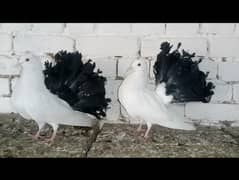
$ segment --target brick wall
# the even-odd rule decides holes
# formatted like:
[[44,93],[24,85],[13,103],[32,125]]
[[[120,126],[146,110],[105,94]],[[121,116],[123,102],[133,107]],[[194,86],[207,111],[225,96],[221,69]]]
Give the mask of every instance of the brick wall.
[[[216,85],[215,94],[209,104],[200,103],[174,104],[170,106],[188,117],[196,121],[207,124],[217,124],[224,121],[235,122],[237,125],[239,121],[239,24],[230,23],[226,24],[188,23],[190,24],[180,23],[123,23],[119,24],[115,23],[49,23],[2,23],[0,26],[0,113],[8,113],[13,111],[9,99],[16,77],[19,73],[19,69],[14,66],[21,55],[28,50],[41,54],[46,53],[55,53],[61,49],[72,51],[77,50],[83,53],[86,58],[92,58],[103,71],[108,80],[106,85],[107,95],[112,98],[111,109],[108,110],[108,120],[115,122],[119,122],[119,118],[126,115],[124,111],[120,106],[117,99],[117,90],[121,82],[125,72],[129,65],[136,57],[141,56],[147,59],[149,64],[149,77],[153,83],[153,77],[152,66],[155,62],[155,58],[160,49],[160,43],[166,40],[176,45],[178,42],[182,42],[182,47],[186,50],[194,52],[199,56],[205,56],[204,61],[200,64],[201,70],[210,71],[209,79],[213,81]],[[121,58],[114,57],[121,56]]]

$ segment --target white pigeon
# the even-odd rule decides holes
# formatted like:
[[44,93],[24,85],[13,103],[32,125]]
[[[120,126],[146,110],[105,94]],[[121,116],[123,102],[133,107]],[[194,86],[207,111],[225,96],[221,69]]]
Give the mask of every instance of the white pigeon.
[[166,127],[175,129],[190,130],[195,130],[195,128],[192,124],[185,122],[186,118],[179,115],[172,111],[168,109],[167,104],[172,101],[172,96],[166,96],[165,84],[160,84],[155,90],[151,90],[147,87],[148,83],[147,72],[147,65],[144,59],[136,59],[131,65],[126,74],[126,77],[120,86],[118,92],[119,100],[122,105],[131,118],[140,122],[139,128],[136,130],[140,132],[142,125],[143,121],[145,121],[147,125],[147,130],[145,133],[144,138],[148,137],[148,134],[151,128],[152,124],[157,124]]
[[87,127],[91,127],[96,124],[96,119],[90,115],[78,111],[74,111],[67,102],[64,101],[57,96],[51,93],[46,87],[44,82],[43,67],[39,57],[28,52],[20,58],[19,63],[21,67],[20,77],[15,86],[13,90],[11,101],[16,112],[17,112],[26,119],[31,119],[35,120],[38,125],[38,130],[34,137],[38,139],[41,129],[47,124],[51,125],[53,129],[53,133],[51,137],[46,141],[52,143],[56,135],[57,130],[59,124],[77,126]]

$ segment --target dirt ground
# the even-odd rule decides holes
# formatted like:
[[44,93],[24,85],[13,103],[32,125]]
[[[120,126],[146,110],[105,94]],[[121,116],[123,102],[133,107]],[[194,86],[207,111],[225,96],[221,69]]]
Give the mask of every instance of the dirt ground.
[[37,126],[35,122],[22,119],[14,115],[0,115],[0,157],[8,158],[19,157],[37,157],[41,158],[46,157],[89,157],[172,157],[176,158],[181,157],[239,157],[239,128],[233,127],[224,128],[200,126],[196,131],[190,131],[174,130],[154,125],[147,139],[143,138],[142,135],[136,132],[137,125],[121,124],[105,124],[101,130],[97,129],[89,129],[67,126],[60,126],[55,141],[51,146],[42,140],[50,136],[51,129],[50,127],[46,127],[42,134],[43,138],[39,140],[35,140],[30,136],[37,131]]

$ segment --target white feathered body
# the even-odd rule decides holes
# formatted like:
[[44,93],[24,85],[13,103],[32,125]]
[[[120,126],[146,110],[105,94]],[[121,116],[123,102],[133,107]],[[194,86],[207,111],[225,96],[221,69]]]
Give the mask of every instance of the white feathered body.
[[175,112],[171,112],[164,103],[169,103],[172,98],[163,93],[157,93],[159,89],[163,89],[163,86],[158,89],[155,91],[151,90],[147,88],[147,77],[145,71],[136,71],[129,74],[122,83],[119,89],[119,98],[120,102],[126,110],[130,117],[136,120],[148,122],[152,124],[157,124],[166,127],[176,129],[192,130],[195,129],[192,125],[184,122],[185,118],[176,114]]
[[19,78],[13,90],[11,98],[11,102],[15,110],[15,112],[19,113],[22,117],[29,120],[33,118],[26,112],[26,111],[24,107],[25,102],[27,99],[25,97],[24,90],[24,86],[21,86],[22,82],[22,78]]
[[51,94],[49,90],[46,87],[44,83],[44,78],[41,64],[34,63],[29,67],[23,68],[20,78],[17,83],[13,91],[12,99],[12,103],[15,108],[24,118],[28,119],[32,119],[36,121],[41,123],[56,124],[61,124],[77,126],[87,126],[91,127],[95,123],[95,119],[84,113],[79,112],[74,110],[64,101],[55,95]]

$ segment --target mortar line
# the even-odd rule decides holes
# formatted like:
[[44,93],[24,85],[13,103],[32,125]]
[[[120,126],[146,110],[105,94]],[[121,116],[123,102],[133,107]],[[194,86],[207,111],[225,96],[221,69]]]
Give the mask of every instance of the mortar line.
[[140,58],[141,56],[142,40],[139,36],[137,39],[138,50],[137,53],[137,57]]
[[133,23],[128,24],[130,25],[130,33],[134,32],[133,31]]
[[162,34],[166,35],[167,33],[167,23],[165,23],[164,26],[164,33]]
[[186,117],[186,103],[184,103],[183,105],[184,109],[183,107],[184,113],[184,117]]
[[73,38],[73,50],[74,52],[77,51],[77,50],[76,45],[77,47],[76,43],[77,43],[75,38],[74,40]]
[[220,79],[219,76],[219,63],[217,61],[217,66],[216,79],[219,80]]
[[32,31],[34,27],[34,23],[31,23],[30,26],[29,30]]
[[206,42],[206,49],[207,57],[211,55],[210,54],[211,49],[209,39],[207,37]]
[[118,70],[119,62],[119,58],[114,58],[116,59],[115,63],[116,61],[116,73],[115,71],[116,75],[116,79],[117,79],[119,75]]
[[11,33],[11,55],[15,55],[15,41],[16,35],[13,33]]
[[93,23],[93,28],[92,29],[93,33],[96,33],[98,28],[98,24],[97,23]]
[[232,84],[230,85],[232,89],[231,101],[234,102],[234,85]]
[[236,32],[237,27],[238,29],[237,25],[238,24],[234,24],[232,35],[233,34],[237,33]]
[[66,31],[67,27],[67,23],[63,23],[63,29],[61,33],[62,34],[64,34]]
[[149,62],[148,76],[150,80],[151,78],[150,73],[152,68],[152,72],[153,70],[152,66],[151,68],[152,62],[151,58],[148,62]]
[[8,79],[9,87],[9,96],[13,95],[12,94],[12,85],[11,82],[12,84],[12,79],[13,79],[11,75]]
[[198,34],[201,35],[202,35],[202,23],[199,23],[198,30]]

